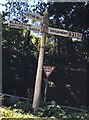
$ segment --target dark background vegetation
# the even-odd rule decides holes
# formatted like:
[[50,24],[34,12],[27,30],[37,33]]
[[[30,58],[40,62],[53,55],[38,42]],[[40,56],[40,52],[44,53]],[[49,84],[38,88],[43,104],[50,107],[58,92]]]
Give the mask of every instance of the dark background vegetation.
[[[89,10],[89,4],[84,2],[76,3],[77,2],[65,3],[59,3],[61,2],[55,3],[39,3],[35,6],[31,6],[27,4],[16,2],[13,3],[7,2],[6,7],[6,11],[3,12],[3,31],[2,50],[2,59],[3,65],[2,69],[3,73],[2,75],[3,79],[3,93],[11,94],[19,96],[27,97],[27,90],[29,87],[31,94],[32,98],[33,97],[33,93],[35,81],[37,64],[39,49],[38,50],[40,38],[33,35],[31,35],[31,40],[30,38],[29,43],[25,49],[23,44],[25,39],[24,33],[27,31],[9,28],[6,22],[6,24],[4,24],[7,20],[7,18],[11,19],[11,15],[17,17],[13,19],[17,20],[22,21],[26,23],[27,21],[23,15],[25,12],[30,10],[38,13],[42,15],[46,8],[48,8],[49,16],[49,26],[57,28],[65,29],[71,31],[79,32],[83,34],[83,38],[81,41],[77,41],[79,40],[74,41],[70,38],[66,38],[64,37],[47,35],[47,39],[45,45],[45,56],[44,65],[49,65],[56,66],[56,68],[54,72],[50,75],[49,79],[49,83],[47,93],[47,101],[55,100],[58,104],[66,105],[74,107],[81,107],[89,105],[89,102],[87,102],[88,91],[87,82],[88,82],[87,77],[87,66],[89,63],[88,51],[87,47],[89,32],[88,14]],[[43,73],[42,88],[42,101],[43,99],[43,94],[45,82],[45,76]],[[33,44],[32,39],[36,40]],[[21,7],[24,6],[24,8]]]

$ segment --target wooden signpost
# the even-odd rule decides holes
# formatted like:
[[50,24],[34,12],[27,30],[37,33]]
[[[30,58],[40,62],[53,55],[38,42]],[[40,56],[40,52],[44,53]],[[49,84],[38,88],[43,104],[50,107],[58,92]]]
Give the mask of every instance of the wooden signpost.
[[[10,21],[8,24],[9,27],[20,29],[24,29],[36,31],[38,32],[42,32],[42,38],[41,42],[39,55],[38,62],[37,72],[36,77],[35,86],[34,93],[33,102],[33,106],[32,106],[34,110],[34,112],[36,111],[39,105],[40,98],[41,88],[42,72],[43,67],[44,53],[44,46],[45,48],[44,44],[45,46],[46,33],[50,34],[55,35],[66,37],[76,38],[78,39],[82,39],[82,34],[80,33],[70,31],[62,29],[52,28],[53,27],[48,27],[48,14],[47,9],[44,13],[44,16],[40,16],[39,14],[28,12],[24,15],[30,19],[34,19],[41,22],[42,23],[41,27],[39,24],[39,26],[28,24],[23,23],[19,22],[14,22]],[[46,76],[49,76],[52,71],[52,67],[51,70],[49,67],[49,72],[46,72],[48,71],[47,65],[45,69],[44,67],[44,70],[46,74]],[[45,70],[47,69],[47,71]]]

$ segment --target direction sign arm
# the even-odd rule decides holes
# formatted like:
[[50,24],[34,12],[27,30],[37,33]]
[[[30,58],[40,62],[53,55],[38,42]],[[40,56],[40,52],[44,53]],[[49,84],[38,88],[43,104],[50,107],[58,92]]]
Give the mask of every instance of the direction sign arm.
[[38,20],[38,21],[42,22],[43,18],[43,17],[36,13],[28,12],[25,14],[25,18],[26,17],[30,19]]
[[41,32],[41,26],[38,26],[24,23],[22,24],[21,22],[17,22],[13,21],[15,22],[10,21],[8,24],[9,27],[13,28],[22,29],[31,30],[39,32]]
[[67,31],[69,30],[60,29],[56,28],[48,27],[48,32],[49,34],[61,36],[66,37],[76,38],[81,39],[82,38],[82,34],[77,32]]

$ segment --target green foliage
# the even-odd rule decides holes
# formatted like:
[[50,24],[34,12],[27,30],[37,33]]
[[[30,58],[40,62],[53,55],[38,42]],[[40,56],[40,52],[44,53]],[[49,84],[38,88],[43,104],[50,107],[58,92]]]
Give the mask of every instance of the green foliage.
[[[26,31],[22,30],[12,29],[13,28],[8,28],[7,23],[5,26],[3,23],[3,33],[2,37],[3,37],[2,43],[3,59],[2,57],[3,61],[3,74],[4,72],[3,79],[4,82],[3,87],[5,84],[5,89],[3,90],[7,91],[12,88],[12,89],[14,90],[10,90],[13,94],[13,91],[19,91],[17,90],[18,88],[20,92],[21,85],[23,90],[23,86],[24,82],[27,84],[24,89],[25,90],[24,92],[29,88],[30,88],[29,84],[30,85],[32,86],[31,81],[33,81],[35,76],[35,72],[36,62],[38,54],[38,48],[37,44],[38,46],[37,40],[39,39],[40,41],[39,37],[35,37],[32,33],[31,36],[31,40],[29,40],[29,43],[27,47],[25,49],[23,44],[25,39],[24,35]],[[32,42],[33,38],[36,42],[36,44]],[[11,85],[14,81],[14,88],[11,87],[13,86]],[[20,85],[20,87],[19,88],[16,86]],[[30,81],[28,80],[31,79]],[[25,95],[26,94],[28,93],[25,93]],[[24,81],[25,80],[27,81]],[[10,92],[9,93],[10,95]]]
[[55,101],[53,101],[44,103],[42,102],[40,105],[40,106],[35,114],[36,115],[40,117],[45,117],[46,118],[53,117],[57,119],[58,120],[64,120],[62,119],[70,120],[68,119],[73,120],[74,119],[79,120],[84,119],[84,120],[89,118],[89,114],[85,111],[78,112],[74,111],[71,110],[66,112],[66,110],[61,108],[59,105],[57,105]]
[[39,116],[46,117],[52,117],[52,116],[56,118],[64,118],[62,117],[67,115],[65,114],[64,110],[62,110],[60,106],[55,103],[55,101],[50,101],[52,102],[44,103],[42,105],[42,102],[39,108],[38,109],[37,113]]
[[4,107],[0,107],[0,111],[2,118],[38,118],[40,117],[36,117],[36,116],[29,113],[22,113],[24,112],[20,109],[13,109],[9,107],[9,108]]
[[60,106],[56,105],[55,102],[51,102],[50,104],[48,103],[44,104],[47,106],[43,107],[40,107],[38,110],[36,114],[32,114],[29,110],[29,112],[25,112],[21,109],[18,109],[14,108],[14,109],[10,107],[0,107],[0,110],[1,118],[35,118],[33,119],[37,118],[35,119],[39,118],[39,120],[44,119],[52,120],[50,119],[57,120],[65,120],[63,119],[68,120],[88,120],[89,118],[89,113],[83,112],[72,112],[72,111],[69,113],[64,112],[64,110],[62,110]]
[[8,107],[11,106],[11,108],[22,109],[22,111],[26,112],[31,111],[32,113],[33,110],[31,106],[31,98],[28,99],[24,101],[25,100],[15,97],[16,96],[6,97],[4,96],[2,101],[3,105],[8,106]]

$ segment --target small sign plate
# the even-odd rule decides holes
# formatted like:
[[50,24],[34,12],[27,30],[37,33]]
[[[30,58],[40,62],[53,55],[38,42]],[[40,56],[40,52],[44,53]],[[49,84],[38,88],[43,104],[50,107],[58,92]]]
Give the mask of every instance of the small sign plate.
[[37,20],[41,22],[42,22],[43,18],[43,17],[36,13],[27,12],[25,15],[26,17],[32,19]]
[[43,66],[43,68],[47,78],[48,78],[50,74],[54,71],[55,67],[53,66]]

